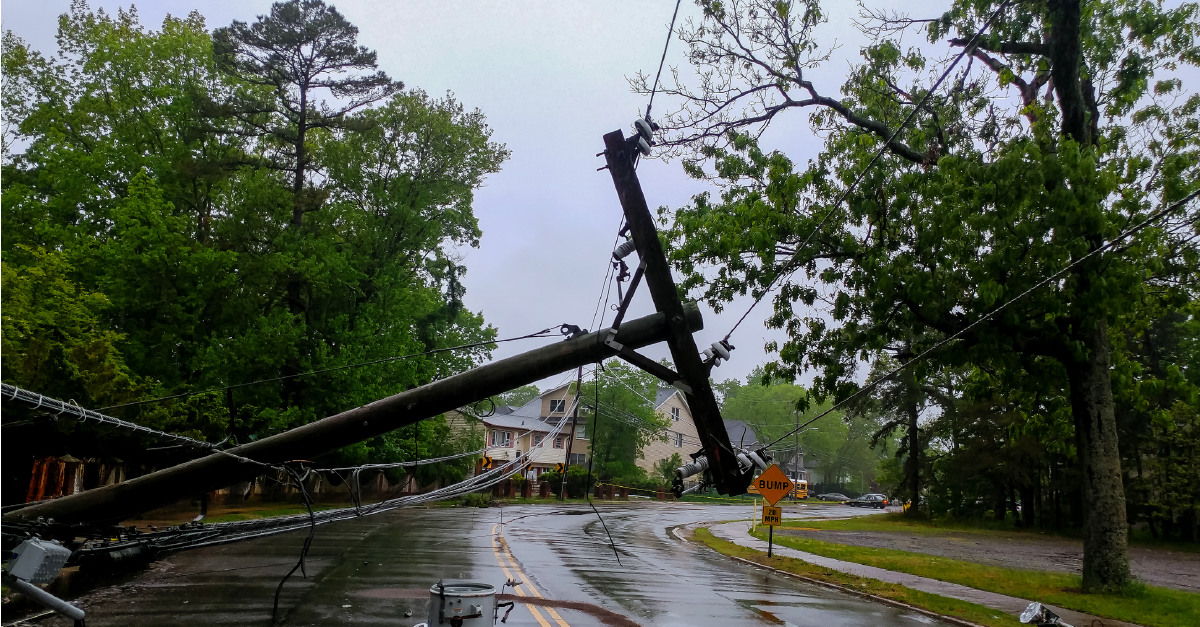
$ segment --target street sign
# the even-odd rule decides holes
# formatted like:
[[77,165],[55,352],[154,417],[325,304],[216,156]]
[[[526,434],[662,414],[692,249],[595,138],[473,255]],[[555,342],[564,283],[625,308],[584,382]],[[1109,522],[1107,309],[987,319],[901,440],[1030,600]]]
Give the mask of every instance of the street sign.
[[565,468],[566,468],[564,463],[557,463],[555,468],[555,472],[561,474],[565,472]]
[[782,508],[778,507],[772,507],[764,506],[762,509],[762,524],[766,526],[779,526],[782,522]]
[[769,468],[754,480],[752,484],[772,507],[782,498],[791,492],[794,488],[794,483],[773,463]]
[[493,458],[484,456],[481,460],[481,470],[487,470],[491,469],[493,462]]

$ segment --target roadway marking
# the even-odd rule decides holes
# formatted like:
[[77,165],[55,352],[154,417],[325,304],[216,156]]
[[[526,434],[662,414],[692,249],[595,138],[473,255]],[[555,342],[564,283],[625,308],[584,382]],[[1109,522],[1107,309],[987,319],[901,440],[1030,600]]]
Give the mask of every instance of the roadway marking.
[[[512,573],[515,572],[524,586],[528,587],[533,597],[544,598],[517,564],[502,536],[495,534],[499,524],[492,526],[491,544],[498,563],[508,580],[516,581]],[[551,627],[550,623],[542,616],[537,607],[528,603],[523,604],[531,613],[541,627]],[[559,627],[571,627],[558,613],[554,608],[546,607],[546,611]],[[520,587],[514,587],[515,593],[520,597],[530,596]],[[506,557],[509,565],[506,567]]]
[[[518,566],[502,534],[499,538],[499,544],[513,569],[521,578],[523,582],[528,588],[533,596],[537,598],[544,598],[542,595]],[[557,623],[561,627],[571,627],[557,612],[553,607],[545,607],[547,612]]]

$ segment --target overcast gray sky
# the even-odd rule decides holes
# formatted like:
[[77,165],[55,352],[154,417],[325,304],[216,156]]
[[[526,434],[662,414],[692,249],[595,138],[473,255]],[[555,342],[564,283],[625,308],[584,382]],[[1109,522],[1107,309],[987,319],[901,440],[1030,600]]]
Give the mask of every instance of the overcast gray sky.
[[[501,337],[520,335],[563,322],[590,326],[621,212],[608,172],[598,172],[603,133],[628,128],[646,105],[645,98],[632,93],[625,77],[656,70],[675,3],[669,0],[584,2],[455,2],[420,0],[389,2],[331,1],[360,31],[360,43],[378,51],[381,68],[395,78],[435,95],[450,91],[469,108],[479,107],[487,116],[496,139],[512,149],[512,159],[479,190],[474,207],[484,234],[480,248],[465,250],[467,305],[499,329]],[[238,19],[251,22],[271,5],[265,0],[155,0],[136,4],[143,24],[157,30],[165,14],[184,15],[198,7],[212,30]],[[857,11],[856,3],[842,0],[825,3],[831,18],[821,31],[824,43],[842,46],[824,68],[808,75],[830,96],[841,85],[848,63],[865,41],[850,23]],[[70,0],[4,3],[1,23],[44,53],[53,53],[57,16],[68,9]],[[757,307],[731,341],[738,347],[731,362],[714,371],[716,379],[741,378],[769,359],[763,343],[784,336],[763,326],[770,302]],[[679,164],[646,160],[638,172],[650,206],[681,206],[704,187],[683,175]],[[770,129],[767,145],[784,148],[799,163],[815,155],[820,142],[808,129],[805,113],[795,112]],[[705,307],[705,330],[696,335],[701,347],[721,338],[750,303],[744,298],[717,315]],[[939,16],[951,2],[870,2],[872,6],[909,11],[916,17]],[[635,299],[630,315],[634,317],[654,311],[644,288]],[[531,342],[502,344],[494,357],[504,357],[532,348]],[[667,65],[686,66],[682,45],[675,39],[668,54]],[[692,0],[683,0],[679,21],[699,14]],[[94,2],[90,6],[112,12],[128,3]],[[644,351],[654,358],[668,355],[664,344]],[[654,111],[665,111],[671,103],[658,99]]]

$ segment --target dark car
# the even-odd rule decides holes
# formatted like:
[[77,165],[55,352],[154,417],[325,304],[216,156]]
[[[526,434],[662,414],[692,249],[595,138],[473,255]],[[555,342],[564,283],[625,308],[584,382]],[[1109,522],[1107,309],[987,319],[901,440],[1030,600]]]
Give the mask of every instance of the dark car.
[[819,500],[826,501],[832,501],[843,502],[851,500],[849,497],[840,493],[827,493],[823,494],[820,494],[815,497]]
[[888,505],[888,500],[886,496],[882,494],[866,494],[856,499],[850,500],[846,504],[857,507],[871,507],[880,509],[884,509]]

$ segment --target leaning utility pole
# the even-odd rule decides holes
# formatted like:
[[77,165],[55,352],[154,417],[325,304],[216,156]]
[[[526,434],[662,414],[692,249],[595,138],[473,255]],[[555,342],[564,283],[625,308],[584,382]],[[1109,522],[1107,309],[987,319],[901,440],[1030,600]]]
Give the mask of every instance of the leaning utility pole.
[[619,350],[618,356],[662,379],[683,391],[692,414],[713,479],[719,493],[735,495],[744,493],[753,476],[740,468],[728,436],[709,379],[711,364],[702,360],[693,336],[685,321],[684,305],[680,298],[634,166],[639,152],[639,134],[627,139],[619,129],[604,136],[606,164],[613,180],[640,262],[638,270],[622,303],[617,322],[624,313],[640,276],[644,275],[656,310],[665,315],[668,327],[667,342],[678,374],[614,341],[609,344]]
[[[617,351],[603,341],[614,340],[611,328],[582,335],[504,359],[260,440],[217,453],[121,483],[87,491],[26,507],[4,515],[6,523],[28,522],[41,518],[60,524],[112,524],[187,497],[211,491],[259,475],[264,467],[237,458],[244,458],[271,465],[307,459],[371,438],[535,381],[614,356]],[[694,303],[679,307],[669,325],[667,314],[659,313],[626,322],[615,335],[615,341],[627,347],[641,347],[659,342],[680,331],[688,333],[702,329],[702,316]]]

